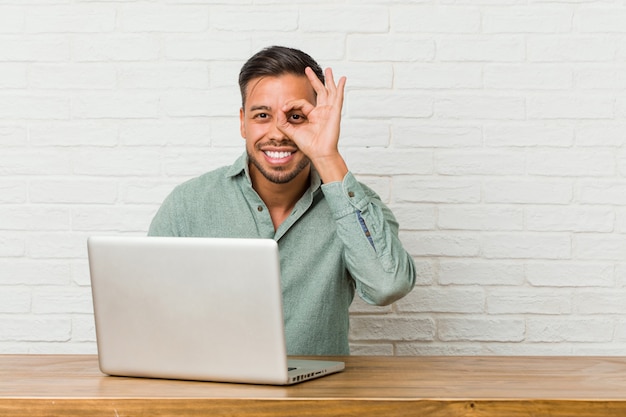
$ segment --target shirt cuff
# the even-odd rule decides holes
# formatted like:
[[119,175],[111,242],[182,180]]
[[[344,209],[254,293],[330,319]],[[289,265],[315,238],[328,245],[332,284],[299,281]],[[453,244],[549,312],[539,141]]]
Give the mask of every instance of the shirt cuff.
[[344,180],[321,185],[322,190],[331,210],[333,216],[337,219],[353,213],[356,211],[362,212],[366,209],[370,201],[369,197],[365,192],[362,186],[356,179],[350,171],[345,175]]

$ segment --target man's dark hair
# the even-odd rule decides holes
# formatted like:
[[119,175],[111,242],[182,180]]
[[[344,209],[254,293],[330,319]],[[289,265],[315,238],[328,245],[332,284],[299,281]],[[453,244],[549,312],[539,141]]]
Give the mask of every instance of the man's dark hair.
[[242,100],[242,105],[245,106],[247,86],[251,79],[267,76],[278,76],[286,74],[291,74],[305,76],[305,67],[310,67],[315,73],[322,83],[324,83],[324,77],[322,69],[316,61],[309,55],[297,49],[280,46],[271,46],[258,52],[249,59],[243,66],[239,75],[239,84]]

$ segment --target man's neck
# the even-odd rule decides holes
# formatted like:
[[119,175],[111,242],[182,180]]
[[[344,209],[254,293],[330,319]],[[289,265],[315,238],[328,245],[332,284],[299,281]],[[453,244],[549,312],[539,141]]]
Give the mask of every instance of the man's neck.
[[310,168],[303,171],[288,183],[278,184],[270,181],[266,178],[252,165],[250,167],[250,175],[253,187],[268,208],[275,230],[276,230],[291,213],[296,204],[309,187],[310,181]]

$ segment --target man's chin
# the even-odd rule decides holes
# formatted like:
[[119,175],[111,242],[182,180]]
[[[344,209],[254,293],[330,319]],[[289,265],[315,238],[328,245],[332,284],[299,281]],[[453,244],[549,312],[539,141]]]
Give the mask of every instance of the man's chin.
[[280,166],[274,167],[267,167],[248,155],[249,162],[269,181],[276,184],[286,184],[292,181],[306,169],[310,165],[310,161],[307,159],[303,159],[295,168],[289,169]]

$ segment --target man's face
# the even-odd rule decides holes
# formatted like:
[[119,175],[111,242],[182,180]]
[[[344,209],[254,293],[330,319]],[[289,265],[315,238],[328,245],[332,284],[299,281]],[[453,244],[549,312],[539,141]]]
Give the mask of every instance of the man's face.
[[[287,183],[299,175],[308,175],[310,163],[309,159],[298,149],[294,142],[283,134],[277,127],[277,116],[285,103],[291,100],[304,99],[315,105],[315,94],[312,86],[306,77],[289,74],[285,74],[277,77],[263,77],[252,79],[248,84],[245,104],[240,113],[240,128],[242,137],[246,140],[246,149],[249,157],[251,174],[256,170],[266,179],[273,183],[282,184]],[[286,113],[287,120],[291,123],[302,123],[307,121],[300,112]]]

